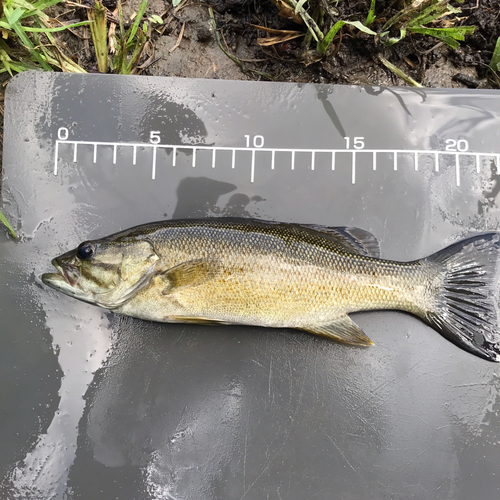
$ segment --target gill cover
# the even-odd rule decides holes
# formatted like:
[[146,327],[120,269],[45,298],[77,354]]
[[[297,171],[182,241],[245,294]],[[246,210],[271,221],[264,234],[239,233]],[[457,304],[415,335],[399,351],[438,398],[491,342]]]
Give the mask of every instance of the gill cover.
[[[102,290],[94,293],[94,301],[98,305],[111,309],[121,306],[141,290],[148,285],[154,273],[156,265],[159,259],[149,242],[144,240],[127,243],[104,245],[98,245],[95,257],[91,259],[89,268],[85,273],[87,279],[94,279],[97,284],[102,283]],[[113,262],[106,263],[107,259],[116,262],[117,268],[113,271]],[[114,276],[109,275],[110,270]]]

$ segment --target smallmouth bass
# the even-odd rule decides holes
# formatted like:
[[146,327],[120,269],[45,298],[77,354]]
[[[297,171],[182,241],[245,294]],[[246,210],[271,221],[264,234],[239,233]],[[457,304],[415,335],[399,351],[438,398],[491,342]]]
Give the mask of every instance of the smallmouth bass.
[[41,276],[44,283],[72,297],[127,315],[152,321],[233,324],[302,329],[350,344],[371,345],[371,341],[347,315],[352,312],[387,309],[406,311],[418,317],[459,347],[490,361],[500,361],[500,335],[498,325],[498,288],[500,232],[481,233],[460,241],[426,258],[410,262],[399,262],[380,259],[378,240],[368,232],[358,228],[318,226],[233,218],[208,218],[164,221],[138,226],[98,240],[88,241],[51,261],[58,271]]

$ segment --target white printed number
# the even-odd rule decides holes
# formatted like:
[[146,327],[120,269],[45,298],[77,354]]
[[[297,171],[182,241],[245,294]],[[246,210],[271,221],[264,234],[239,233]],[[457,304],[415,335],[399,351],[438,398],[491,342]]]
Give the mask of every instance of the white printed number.
[[357,150],[364,149],[365,145],[364,141],[364,137],[353,137],[355,138],[348,137],[344,137],[344,139],[346,143],[346,149],[350,149],[351,143],[352,141],[352,147]]
[[448,139],[444,142],[446,142],[446,151],[453,152],[463,152],[468,151],[469,147],[468,142],[464,139],[458,139],[460,140],[452,139]]
[[58,139],[61,140],[67,140],[69,135],[69,132],[67,128],[66,127],[62,127],[58,129]]
[[262,148],[264,145],[264,137],[261,135],[256,135],[252,137],[252,142],[251,140],[251,136],[249,135],[245,135],[246,143],[246,147],[251,147],[251,143],[252,143],[252,147],[257,148]]
[[150,143],[155,144],[159,144],[160,142],[160,131],[150,131]]

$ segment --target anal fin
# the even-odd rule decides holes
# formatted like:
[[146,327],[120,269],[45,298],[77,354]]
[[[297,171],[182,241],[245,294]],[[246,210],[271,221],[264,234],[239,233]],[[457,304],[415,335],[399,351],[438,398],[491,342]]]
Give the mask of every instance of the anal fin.
[[312,333],[328,337],[344,343],[362,346],[369,346],[374,344],[351,319],[346,315],[335,320],[334,322],[327,325],[314,326],[308,327],[303,329]]

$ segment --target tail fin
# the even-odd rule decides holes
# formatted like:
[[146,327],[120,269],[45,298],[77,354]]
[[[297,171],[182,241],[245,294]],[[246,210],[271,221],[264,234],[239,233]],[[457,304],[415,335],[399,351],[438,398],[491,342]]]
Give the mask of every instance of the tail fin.
[[458,242],[423,260],[429,263],[438,264],[444,276],[434,309],[425,313],[425,320],[446,338],[460,347],[488,361],[500,362],[500,338],[498,300],[498,282],[500,247],[500,233],[492,232],[479,234]]

